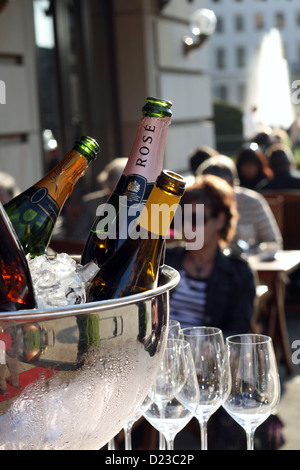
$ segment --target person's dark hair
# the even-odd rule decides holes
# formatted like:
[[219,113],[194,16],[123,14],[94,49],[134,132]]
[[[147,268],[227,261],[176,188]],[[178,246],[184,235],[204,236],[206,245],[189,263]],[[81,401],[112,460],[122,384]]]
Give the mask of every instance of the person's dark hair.
[[236,166],[241,180],[241,167],[244,165],[242,164],[251,162],[256,164],[258,169],[258,176],[265,177],[269,178],[269,179],[273,177],[273,173],[271,169],[267,158],[260,148],[255,142],[250,144],[245,144],[237,151],[235,156],[236,160]]
[[206,174],[209,174],[217,176],[225,180],[232,186],[239,185],[239,179],[237,171],[235,164],[231,158],[224,155],[219,155],[212,157],[204,162],[203,164],[199,166],[196,173],[196,177]]
[[266,153],[267,158],[268,158],[270,166],[275,173],[282,170],[288,170],[294,162],[294,157],[292,152],[290,148],[283,144],[275,144],[270,147]]
[[217,217],[220,213],[224,213],[225,217],[225,222],[223,227],[219,234],[220,242],[225,242],[226,245],[231,241],[235,234],[238,215],[235,196],[233,189],[225,180],[213,175],[206,174],[198,177],[195,183],[187,188],[181,200],[181,205],[183,209],[185,204],[199,203],[208,206],[213,217]]
[[264,153],[270,145],[271,146],[273,143],[272,137],[270,134],[270,133],[263,131],[259,132],[258,132],[252,140],[255,143],[261,148]]
[[200,146],[193,150],[189,156],[189,163],[191,172],[195,175],[198,167],[205,161],[211,157],[215,155],[218,155],[218,151],[208,146]]

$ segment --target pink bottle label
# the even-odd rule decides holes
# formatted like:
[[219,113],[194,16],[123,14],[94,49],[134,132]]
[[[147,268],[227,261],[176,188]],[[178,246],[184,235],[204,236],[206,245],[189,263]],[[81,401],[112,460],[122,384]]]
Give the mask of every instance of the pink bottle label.
[[166,136],[171,121],[170,117],[163,118],[145,117],[141,119],[137,135],[132,149],[126,166],[124,170],[124,174],[125,176],[137,174],[143,177],[150,183],[154,183],[162,170],[163,166],[163,160]]
[[114,193],[119,196],[126,196],[126,206],[143,203],[147,200],[155,182],[163,167],[163,160],[165,144],[168,128],[171,121],[170,117],[163,118],[145,117],[141,119],[135,141],[126,166]]

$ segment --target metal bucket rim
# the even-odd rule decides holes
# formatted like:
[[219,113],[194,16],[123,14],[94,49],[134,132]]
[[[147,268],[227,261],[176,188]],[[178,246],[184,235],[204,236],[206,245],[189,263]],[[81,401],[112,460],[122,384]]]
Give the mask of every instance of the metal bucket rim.
[[72,305],[50,308],[46,310],[42,309],[26,310],[22,310],[10,312],[0,312],[0,321],[18,321],[22,320],[31,321],[47,320],[76,315],[85,315],[98,313],[101,311],[105,311],[132,304],[136,304],[140,302],[155,298],[163,294],[176,287],[180,280],[180,275],[177,270],[169,266],[166,265],[162,266],[159,279],[164,278],[167,280],[154,289],[144,292],[117,299],[110,299],[97,302],[89,302],[82,304]]

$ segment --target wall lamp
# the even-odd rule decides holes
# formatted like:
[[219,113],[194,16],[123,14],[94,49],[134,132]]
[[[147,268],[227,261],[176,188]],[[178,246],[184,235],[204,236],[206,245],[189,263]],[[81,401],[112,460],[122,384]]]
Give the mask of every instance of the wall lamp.
[[213,34],[216,28],[217,20],[215,13],[211,10],[207,9],[197,9],[192,15],[190,21],[190,27],[191,35],[184,36],[182,39],[185,53],[186,54],[192,50],[200,47],[206,42],[209,36]]

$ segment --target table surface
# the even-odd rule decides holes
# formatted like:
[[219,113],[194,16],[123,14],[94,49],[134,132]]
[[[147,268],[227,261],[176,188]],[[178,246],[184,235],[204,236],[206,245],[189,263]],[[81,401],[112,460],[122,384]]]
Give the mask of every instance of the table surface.
[[286,251],[282,250],[277,252],[274,260],[269,261],[265,261],[261,260],[259,255],[253,255],[248,258],[249,265],[256,271],[275,272],[283,272],[287,274],[291,272],[297,268],[300,264],[300,250],[296,250]]
[[284,361],[288,369],[289,373],[293,373],[293,365],[291,359],[290,341],[288,335],[285,317],[285,306],[284,302],[285,294],[285,285],[288,275],[300,267],[300,251],[287,251],[283,250],[277,252],[274,260],[270,261],[265,261],[261,260],[259,255],[250,256],[248,259],[250,265],[257,273],[261,282],[271,283],[272,286],[271,291],[273,302],[272,300],[270,311],[267,334],[273,338],[276,356],[280,358],[280,350],[282,350]]

